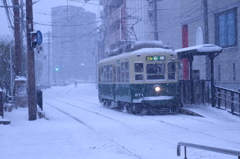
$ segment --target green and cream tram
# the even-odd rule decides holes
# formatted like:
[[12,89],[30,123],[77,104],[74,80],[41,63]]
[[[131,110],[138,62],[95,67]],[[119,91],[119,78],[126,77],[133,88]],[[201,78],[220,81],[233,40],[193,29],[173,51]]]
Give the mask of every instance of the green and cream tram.
[[170,49],[158,48],[140,48],[140,49],[132,51],[127,52],[101,60],[98,65],[99,79],[98,88],[99,94],[99,98],[100,102],[104,105],[118,108],[126,110],[130,113],[142,113],[151,111],[155,111],[159,113],[174,113],[178,111],[178,99],[179,101],[178,92],[178,60],[177,55],[174,51]]

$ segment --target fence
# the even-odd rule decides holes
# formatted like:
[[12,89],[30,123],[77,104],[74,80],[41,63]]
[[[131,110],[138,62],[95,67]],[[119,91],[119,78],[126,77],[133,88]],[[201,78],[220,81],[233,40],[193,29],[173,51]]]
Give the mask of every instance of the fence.
[[215,152],[225,154],[236,156],[239,158],[237,159],[240,159],[240,151],[237,151],[225,149],[213,147],[206,146],[195,144],[180,142],[179,142],[177,146],[177,155],[180,156],[181,154],[181,146],[184,146],[184,159],[187,159],[187,149],[185,148],[189,147],[203,150]]
[[6,100],[6,90],[2,90],[0,86],[0,117],[2,117],[3,119],[4,115],[4,104]]
[[218,108],[226,110],[234,114],[240,115],[240,92],[223,88],[219,87],[215,87],[216,89],[216,94],[217,106]]
[[179,83],[179,87],[181,102],[185,104],[202,104],[211,103],[211,82],[208,80],[192,80],[194,81],[188,80],[180,80]]
[[0,87],[0,117],[4,117],[4,113],[3,104],[3,92]]

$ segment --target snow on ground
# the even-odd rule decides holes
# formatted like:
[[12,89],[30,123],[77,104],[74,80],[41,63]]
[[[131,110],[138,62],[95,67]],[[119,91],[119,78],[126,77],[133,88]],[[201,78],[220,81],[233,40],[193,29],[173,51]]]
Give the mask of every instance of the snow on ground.
[[[189,105],[185,107],[198,113],[204,116],[204,118],[184,115],[180,114],[174,115],[145,116],[133,115],[103,107],[98,102],[97,90],[95,85],[91,84],[79,84],[77,88],[72,85],[61,87],[53,87],[44,91],[44,109],[47,119],[39,119],[35,121],[28,121],[28,112],[27,108],[21,108],[15,109],[11,112],[5,112],[5,118],[11,120],[11,125],[0,125],[0,159],[7,159],[80,159],[165,159],[184,158],[182,149],[182,154],[179,158],[176,153],[177,143],[181,141],[236,150],[240,150],[240,140],[239,136],[240,132],[240,117],[231,115],[225,111],[216,109],[209,106],[199,106]],[[189,148],[188,153],[189,158],[231,159],[237,157],[215,153]]]

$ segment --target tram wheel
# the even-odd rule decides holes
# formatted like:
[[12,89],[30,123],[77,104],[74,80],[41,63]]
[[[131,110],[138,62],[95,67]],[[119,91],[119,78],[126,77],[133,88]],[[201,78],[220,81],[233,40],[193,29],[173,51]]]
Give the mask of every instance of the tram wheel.
[[131,114],[135,113],[134,112],[133,104],[127,104],[127,108],[126,106],[127,110],[127,112]]
[[134,114],[140,114],[143,110],[143,106],[140,104],[134,104],[133,106]]
[[103,100],[102,103],[103,106],[106,106],[106,100]]
[[112,106],[111,105],[111,100],[107,100],[106,105],[108,107]]

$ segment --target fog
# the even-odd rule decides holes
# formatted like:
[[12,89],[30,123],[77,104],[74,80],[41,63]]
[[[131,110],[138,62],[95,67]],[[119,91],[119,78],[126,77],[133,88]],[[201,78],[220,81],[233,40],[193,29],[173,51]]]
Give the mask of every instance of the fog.
[[[91,0],[91,2],[86,3],[82,0],[75,1],[71,0],[35,0],[32,2],[36,2],[33,6],[34,23],[39,23],[34,25],[35,30],[40,30],[43,32],[49,32],[47,31],[51,30],[51,8],[58,6],[67,5],[69,5],[83,7],[85,10],[90,11],[94,13],[99,17],[99,13],[101,9],[101,6],[97,4],[99,3],[98,0]],[[10,29],[8,21],[6,16],[5,9],[2,7],[0,9],[1,20],[1,24],[0,35],[13,35],[13,31]],[[8,5],[11,6],[12,6],[12,4],[10,0],[8,0]],[[2,1],[0,1],[0,6],[2,6],[3,6]],[[25,6],[24,9],[25,11]]]
[[[96,73],[95,69],[96,59],[96,46],[93,40],[96,40],[96,36],[90,35],[97,32],[97,28],[100,24],[99,13],[101,9],[98,0],[93,0],[86,2],[82,0],[77,1],[69,0],[33,0],[33,15],[34,29],[35,31],[40,30],[43,36],[42,44],[35,49],[36,67],[36,83],[40,85],[52,82],[53,83],[65,83],[65,81],[82,80],[87,80],[94,81]],[[7,35],[12,40],[14,36],[13,31],[9,26],[9,23],[5,12],[5,8],[0,8],[0,13],[2,16],[2,26],[0,30],[0,34],[4,39]],[[52,9],[60,6],[65,6],[65,9],[59,9],[62,11],[53,15]],[[87,58],[89,52],[92,59],[91,61],[83,60]],[[26,61],[26,53],[24,50],[23,55],[23,61]],[[23,42],[26,43],[25,33],[23,33]],[[8,6],[13,6],[10,0],[7,1]],[[90,43],[92,43],[91,50],[88,49]],[[19,4],[26,2],[19,0]],[[3,3],[1,0],[0,4],[2,7]],[[27,74],[24,70],[23,75]],[[25,14],[25,5],[23,8]],[[90,26],[86,25],[91,22]],[[12,12],[12,8],[8,10]],[[25,17],[23,19],[25,22]]]

